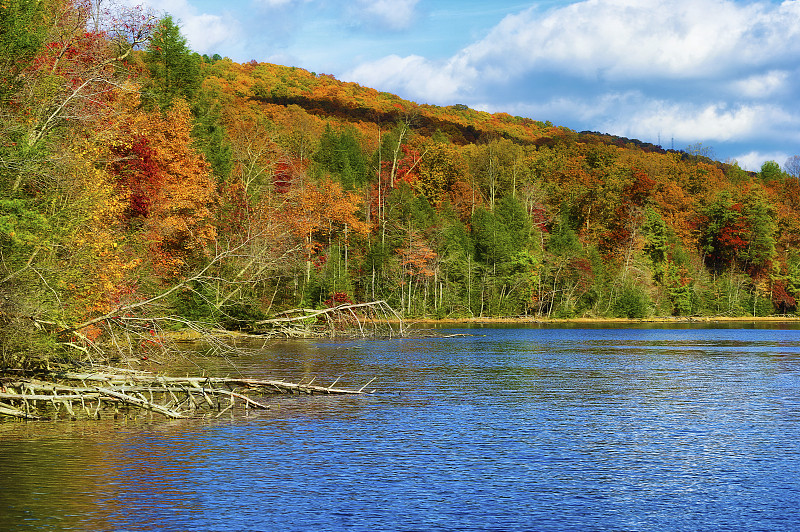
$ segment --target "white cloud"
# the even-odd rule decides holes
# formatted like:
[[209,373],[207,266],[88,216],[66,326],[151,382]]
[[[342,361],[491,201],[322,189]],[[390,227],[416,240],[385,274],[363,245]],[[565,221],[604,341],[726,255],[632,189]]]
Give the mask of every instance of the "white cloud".
[[394,30],[401,30],[409,28],[416,16],[415,8],[419,0],[358,0],[353,11],[354,15],[365,20],[366,23],[376,23],[382,27]]
[[[778,6],[766,3],[737,3],[727,0],[586,0],[542,13],[536,6],[506,17],[481,40],[463,49],[446,63],[427,65],[427,69],[446,69],[456,86],[450,92],[465,94],[470,86],[477,84],[510,82],[531,72],[554,72],[590,81],[625,83],[635,80],[699,80],[724,79],[733,71],[756,68],[782,61],[795,61],[800,52],[800,0],[789,0]],[[425,79],[409,72],[407,77],[417,78],[421,86],[406,82],[402,85],[415,94],[425,94],[420,88],[427,84]],[[371,76],[375,83],[389,90],[396,87]],[[767,86],[776,89],[779,79],[765,79],[760,82],[773,82]]]
[[353,79],[362,84],[384,90],[388,87],[413,99],[418,98],[426,102],[445,103],[458,95],[459,81],[455,79],[451,73],[451,69],[415,55],[404,57],[392,55],[373,62],[365,63],[344,74],[342,79]]
[[214,52],[216,47],[220,44],[228,40],[236,38],[238,24],[233,21],[225,20],[218,16],[203,14],[191,16],[184,20],[182,29],[186,36],[191,48],[199,53]]
[[723,74],[732,66],[757,65],[781,57],[795,57],[800,48],[800,2],[793,0],[776,7],[765,3],[737,3],[727,0],[587,0],[544,13],[534,7],[505,18],[482,40],[461,51],[462,61],[484,68],[499,65],[511,75],[535,68],[565,71],[580,77],[619,80],[658,77],[680,79],[699,77],[707,78]]
[[660,137],[662,145],[667,145],[669,139],[673,139],[678,147],[701,141],[717,143],[751,142],[757,139],[800,141],[800,134],[796,133],[800,125],[800,116],[786,111],[779,106],[770,104],[744,105],[730,105],[723,102],[707,103],[694,103],[687,101],[672,101],[650,98],[638,91],[629,91],[621,93],[605,93],[594,96],[576,97],[554,97],[547,100],[503,106],[495,104],[481,104],[475,107],[492,112],[503,111],[542,120],[550,120],[563,125],[571,123],[593,124],[586,128],[657,143]]
[[128,4],[132,6],[140,4],[157,12],[170,14],[175,22],[180,25],[182,34],[186,37],[190,48],[198,53],[214,52],[216,47],[225,41],[235,39],[240,32],[238,22],[231,17],[201,13],[186,0],[145,0],[141,2],[134,0],[123,0]]
[[782,92],[788,89],[787,84],[789,80],[789,72],[777,70],[773,70],[763,74],[754,75],[744,79],[738,80],[733,82],[731,87],[736,94],[750,98],[766,98],[772,96],[777,93]]
[[783,166],[784,163],[789,156],[789,155],[783,152],[768,152],[750,151],[750,152],[737,156],[734,159],[742,169],[750,171],[759,171],[764,162],[770,161],[774,161]]
[[615,118],[597,121],[599,128],[618,135],[654,141],[659,135],[662,139],[673,138],[682,145],[700,141],[718,143],[746,143],[758,140],[777,143],[789,140],[800,140],[797,131],[800,126],[800,115],[789,111],[776,103],[732,104],[720,101],[716,102],[669,101],[640,96],[632,99],[621,98],[616,103],[608,98],[602,99],[609,102],[608,114],[615,113]]
[[[555,96],[546,100],[540,100],[532,102],[522,102],[509,105],[503,105],[484,103],[479,104],[474,108],[490,112],[505,112],[515,115],[526,116],[541,120],[552,120],[556,116],[571,122],[596,123],[599,128],[601,122],[605,121],[607,116],[616,115],[620,107],[626,105],[629,100],[641,97],[635,93],[625,94],[616,94],[610,93],[596,96],[576,97]],[[559,125],[566,125],[566,123],[559,123]]]
[[684,145],[700,141],[716,143],[800,143],[800,115],[796,101],[800,79],[800,0],[786,0],[779,4],[763,1],[699,0],[586,0],[546,11],[533,7],[504,18],[483,38],[466,47],[446,61],[432,61],[420,56],[391,56],[356,67],[341,77],[424,102],[440,104],[465,103],[479,109],[509,112],[579,129],[592,129],[656,142],[659,136]]
[[721,103],[698,105],[682,103],[654,101],[649,103],[621,120],[610,122],[606,126],[627,136],[642,137],[650,137],[655,132],[663,132],[676,138],[691,141],[704,139],[723,142],[745,140],[753,135],[755,131],[761,130],[764,123],[773,123],[777,120],[786,121],[780,110],[764,106],[742,106],[731,108]]

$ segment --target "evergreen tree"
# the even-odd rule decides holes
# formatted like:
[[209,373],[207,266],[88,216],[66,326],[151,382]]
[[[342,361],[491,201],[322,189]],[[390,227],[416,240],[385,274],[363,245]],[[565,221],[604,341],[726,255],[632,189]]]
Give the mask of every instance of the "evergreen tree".
[[523,203],[519,199],[514,196],[506,196],[500,200],[497,209],[497,215],[500,219],[508,232],[511,245],[514,251],[521,251],[527,249],[530,240],[531,226],[530,218]]
[[21,75],[28,66],[41,46],[46,34],[46,27],[42,22],[45,6],[44,2],[33,2],[26,0],[10,0],[3,3],[0,13],[0,106],[4,105],[19,88],[22,82]]
[[362,150],[355,132],[348,128],[340,132],[334,130],[327,124],[326,128],[321,137],[319,145],[313,159],[322,171],[337,176],[345,189],[351,190],[365,184],[369,174],[367,160]]
[[233,150],[227,133],[220,117],[219,106],[214,104],[207,98],[201,98],[194,108],[195,124],[192,133],[196,145],[211,165],[214,176],[220,181],[224,180],[230,175],[233,165]]
[[472,228],[477,258],[494,269],[500,264],[509,261],[513,253],[513,241],[510,233],[500,217],[490,210],[483,208],[477,208],[472,218]]
[[175,99],[182,98],[191,101],[199,89],[201,81],[200,64],[202,58],[197,54],[191,52],[187,45],[187,39],[181,34],[179,26],[174,22],[171,16],[166,16],[160,22],[149,44],[145,58],[150,74],[150,83],[146,93],[152,103],[163,110],[169,107]]
[[759,175],[763,181],[768,181],[775,180],[779,179],[783,177],[783,172],[780,166],[777,162],[773,161],[765,161],[762,165]]

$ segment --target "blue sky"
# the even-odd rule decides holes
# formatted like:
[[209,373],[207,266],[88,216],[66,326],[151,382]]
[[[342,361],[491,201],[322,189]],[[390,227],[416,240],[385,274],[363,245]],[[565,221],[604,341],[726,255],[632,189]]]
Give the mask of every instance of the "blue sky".
[[228,57],[238,62],[255,60],[296,66],[397,94],[415,102],[445,105],[460,103],[491,112],[502,111],[580,130],[600,131],[682,149],[701,143],[720,160],[736,160],[744,169],[757,170],[766,159],[782,163],[800,149],[800,0],[775,1],[715,0],[545,0],[528,2],[513,0],[146,0],[155,10],[168,13],[178,20],[194,51]]

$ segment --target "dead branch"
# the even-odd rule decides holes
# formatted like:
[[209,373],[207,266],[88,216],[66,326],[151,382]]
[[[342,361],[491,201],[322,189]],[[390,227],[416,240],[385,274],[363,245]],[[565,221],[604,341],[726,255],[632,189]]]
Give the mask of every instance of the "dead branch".
[[269,405],[254,399],[252,395],[265,396],[278,394],[311,395],[319,394],[334,395],[363,395],[365,388],[376,379],[371,380],[359,389],[336,387],[338,379],[328,386],[314,385],[314,379],[306,383],[246,378],[212,377],[176,377],[157,375],[148,372],[101,367],[93,371],[66,371],[38,379],[15,376],[0,379],[0,416],[28,420],[69,418],[74,419],[81,417],[96,419],[112,415],[116,417],[121,413],[134,417],[145,412],[159,414],[172,419],[219,416],[237,407],[244,409],[268,409]]
[[[283,312],[281,317],[257,321],[254,326],[265,328],[264,332],[283,327],[289,324],[305,331],[317,323],[319,319],[324,318],[333,331],[336,323],[354,324],[363,338],[367,336],[364,325],[371,322],[375,326],[380,322],[388,331],[390,336],[396,334],[401,336],[405,334],[405,325],[401,316],[384,300],[372,302],[352,304],[342,304],[337,306],[319,310],[303,309],[297,309]],[[379,315],[383,317],[379,321],[374,318]],[[394,328],[396,324],[399,330],[395,333]]]

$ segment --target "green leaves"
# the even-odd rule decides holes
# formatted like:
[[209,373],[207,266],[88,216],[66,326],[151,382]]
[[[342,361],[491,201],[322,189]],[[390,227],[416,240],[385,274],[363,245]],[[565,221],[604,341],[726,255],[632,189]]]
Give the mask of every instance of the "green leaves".
[[780,166],[777,162],[773,161],[765,161],[762,165],[759,175],[763,181],[767,182],[768,181],[776,180],[782,178],[784,174]]
[[650,301],[648,296],[642,288],[636,285],[631,284],[627,284],[622,288],[621,292],[614,305],[614,309],[617,316],[634,319],[635,318],[643,318],[648,314]]
[[774,209],[759,190],[750,190],[739,203],[734,201],[730,193],[724,192],[719,195],[716,200],[704,209],[699,242],[701,249],[706,255],[708,264],[719,271],[733,264],[737,264],[747,269],[764,267],[775,256],[775,236],[777,225],[774,219]]
[[149,100],[163,110],[171,106],[172,102],[179,98],[190,100],[194,97],[199,89],[201,81],[200,65],[202,58],[188,48],[186,38],[181,34],[180,29],[174,22],[170,15],[162,19],[149,44],[145,58],[150,74],[150,83],[146,91]]
[[44,11],[44,3],[25,0],[3,0],[0,4],[0,106],[4,105],[19,88],[22,82],[21,75],[29,65],[40,48],[46,35],[46,27],[39,23]]
[[668,229],[666,224],[660,214],[652,208],[649,207],[645,209],[645,221],[642,228],[645,234],[645,241],[644,250],[654,265],[658,265],[666,259],[668,248],[667,242],[668,238]]
[[757,268],[766,266],[775,256],[775,235],[777,231],[777,225],[775,221],[775,210],[762,194],[755,193],[747,195],[743,202],[742,215],[746,222],[749,232],[748,238],[749,244],[738,259]]
[[509,232],[502,219],[496,213],[484,208],[477,208],[472,218],[472,227],[477,258],[489,265],[494,266],[508,262],[514,253],[513,241]]
[[338,176],[345,190],[351,190],[360,186],[367,182],[369,175],[367,160],[363,152],[356,133],[353,129],[347,128],[337,132],[328,125],[320,138],[319,146],[313,158],[322,171]]
[[30,207],[27,201],[20,199],[0,199],[0,238],[14,246],[34,246],[43,243],[51,229],[48,219],[35,209]]

